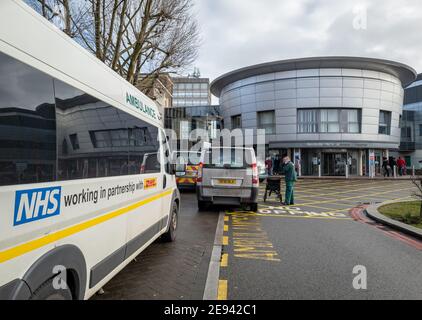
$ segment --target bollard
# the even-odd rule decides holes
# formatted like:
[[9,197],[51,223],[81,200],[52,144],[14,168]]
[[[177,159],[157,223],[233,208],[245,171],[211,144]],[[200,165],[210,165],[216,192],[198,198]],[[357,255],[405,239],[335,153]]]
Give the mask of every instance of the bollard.
[[349,167],[346,161],[345,173],[346,177],[347,180],[349,177]]
[[393,169],[393,177],[396,178],[397,178],[397,166],[394,166]]
[[321,164],[319,164],[318,167],[318,177],[321,178]]
[[415,177],[415,167],[413,164],[412,169],[412,176]]

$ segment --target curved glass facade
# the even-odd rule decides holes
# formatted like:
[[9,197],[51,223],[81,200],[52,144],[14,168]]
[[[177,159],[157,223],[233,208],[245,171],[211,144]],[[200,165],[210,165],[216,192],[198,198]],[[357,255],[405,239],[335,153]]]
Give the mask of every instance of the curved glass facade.
[[[265,113],[273,113],[273,120],[266,120],[273,125],[273,130],[266,130],[267,155],[286,153],[297,158],[303,175],[318,175],[316,167],[321,166],[321,175],[343,175],[347,174],[366,175],[380,172],[379,165],[383,156],[388,156],[390,150],[397,150],[399,146],[401,130],[399,125],[402,112],[404,94],[403,85],[400,78],[385,68],[385,72],[366,69],[366,65],[363,61],[358,68],[328,68],[296,69],[292,63],[292,70],[265,73],[257,70],[260,66],[253,66],[247,77],[239,80],[239,74],[235,71],[221,77],[214,84],[214,92],[220,93],[220,105],[225,127],[232,129],[239,127],[246,129],[260,128],[260,114]],[[247,73],[244,68],[238,73]],[[236,80],[230,83],[231,76]],[[282,68],[287,68],[281,61]],[[272,68],[276,71],[277,63]]]
[[403,107],[403,114],[401,120],[401,138],[399,150],[400,155],[403,156],[406,161],[408,168],[422,169],[422,93],[422,75],[420,74],[415,82],[405,89],[405,97],[404,99],[405,103]]

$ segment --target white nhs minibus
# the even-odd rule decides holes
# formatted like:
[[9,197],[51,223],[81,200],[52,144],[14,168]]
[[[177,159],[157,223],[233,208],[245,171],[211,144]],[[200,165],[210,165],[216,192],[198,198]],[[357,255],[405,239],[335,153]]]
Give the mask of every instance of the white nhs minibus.
[[171,242],[175,237],[180,199],[176,186],[173,167],[165,161],[169,151],[159,112],[154,102],[145,96],[19,0],[0,0],[0,299],[88,299],[158,237]]

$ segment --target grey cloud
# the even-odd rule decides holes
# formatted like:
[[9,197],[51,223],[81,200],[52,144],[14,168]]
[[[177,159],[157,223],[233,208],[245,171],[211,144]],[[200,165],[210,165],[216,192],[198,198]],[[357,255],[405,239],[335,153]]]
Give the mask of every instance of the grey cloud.
[[[422,2],[418,0],[363,0],[359,1],[349,0],[236,0],[197,0],[196,8],[202,32],[203,44],[196,64],[201,70],[202,75],[213,79],[236,68],[267,61],[321,55],[351,55],[383,58],[406,63],[422,73],[422,40],[420,34],[422,27]],[[352,25],[356,15],[353,9],[362,4],[367,7],[367,30],[355,30]]]

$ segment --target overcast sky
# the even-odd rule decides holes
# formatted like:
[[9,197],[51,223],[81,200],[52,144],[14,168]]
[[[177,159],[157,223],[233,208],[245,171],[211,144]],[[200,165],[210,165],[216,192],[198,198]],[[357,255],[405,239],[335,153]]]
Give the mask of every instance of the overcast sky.
[[195,9],[201,30],[202,44],[198,60],[195,65],[200,69],[202,76],[213,79],[232,70],[254,64],[283,59],[327,55],[347,55],[373,57],[394,60],[408,64],[419,72],[422,72],[422,0],[242,0],[197,0]]

